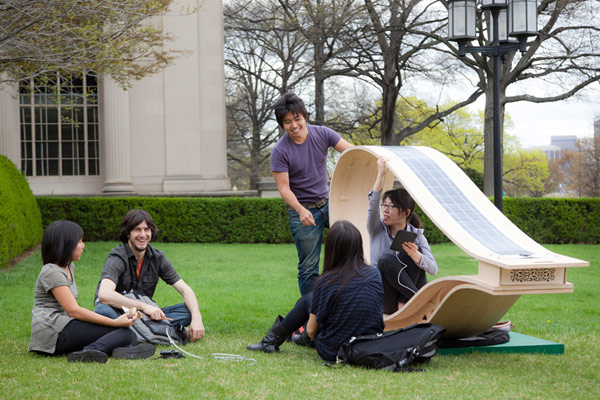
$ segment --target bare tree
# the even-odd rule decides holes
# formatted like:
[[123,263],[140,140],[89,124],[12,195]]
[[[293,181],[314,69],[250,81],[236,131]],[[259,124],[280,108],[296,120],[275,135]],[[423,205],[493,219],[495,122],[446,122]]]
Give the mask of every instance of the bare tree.
[[573,193],[576,193],[578,197],[600,197],[600,137],[590,137],[579,139],[575,144],[577,149],[574,151],[564,151],[559,160],[564,178],[564,184],[567,190]]
[[228,126],[228,158],[233,164],[232,169],[242,167],[249,179],[249,187],[253,189],[257,188],[258,181],[263,171],[265,162],[269,159],[269,149],[278,138],[278,130],[276,124],[266,125],[272,118],[272,105],[279,95],[279,91],[265,83],[262,79],[274,75],[265,64],[265,49],[256,45],[253,40],[237,42],[237,51],[227,52],[227,62],[228,68],[227,83],[228,93],[226,106]]
[[138,79],[162,69],[176,56],[178,52],[165,50],[163,46],[170,37],[152,17],[159,16],[167,11],[172,0],[122,0],[100,1],[66,0],[2,0],[0,4],[0,72],[14,80],[49,75],[58,72],[69,74],[86,70],[109,75],[124,86],[132,79]]
[[[600,51],[597,45],[600,41],[600,28],[597,22],[597,16],[600,11],[600,3],[595,1],[575,0],[542,0],[538,6],[539,24],[539,35],[532,40],[524,54],[514,51],[506,55],[501,66],[500,87],[501,121],[504,121],[505,104],[521,101],[540,103],[560,101],[571,97],[590,85],[600,80]],[[465,65],[473,71],[477,81],[476,85],[486,92],[484,131],[485,129],[485,193],[489,195],[493,194],[493,75],[492,61],[487,57],[475,53],[461,59]],[[476,45],[489,45],[485,31],[485,15],[477,21],[479,34]],[[451,54],[458,57],[458,49],[442,36],[437,36],[438,41],[445,43]],[[447,1],[441,0],[442,4],[447,7]],[[510,86],[511,94],[506,94]]]
[[434,59],[435,55],[430,51],[437,43],[438,32],[445,26],[445,16],[431,2],[420,0],[364,0],[364,11],[365,19],[359,36],[355,42],[355,59],[351,59],[355,66],[353,76],[370,81],[378,87],[382,96],[380,119],[374,121],[373,129],[380,131],[381,145],[396,145],[409,136],[428,127],[432,128],[444,117],[456,110],[475,101],[483,92],[479,89],[475,89],[472,95],[446,109],[434,108],[431,114],[423,115],[423,119],[418,120],[399,118],[396,112],[398,100],[407,81],[414,79],[434,79],[435,76],[448,75],[447,61],[442,59]]
[[348,74],[353,70],[353,66],[346,65],[338,60],[345,58],[354,43],[354,36],[361,10],[359,1],[355,0],[278,0],[289,21],[289,28],[301,33],[310,46],[312,73],[314,81],[314,104],[315,114],[311,121],[319,125],[325,125],[325,81],[331,77]]
[[252,1],[248,0],[233,0],[227,2],[224,7],[225,23],[225,52],[228,134],[228,159],[232,175],[247,176],[251,190],[257,188],[258,179],[268,173],[267,165],[270,154],[270,148],[277,140],[280,133],[273,121],[272,105],[281,94],[305,87],[313,69],[305,60],[309,45],[302,34],[291,28],[287,17],[277,0]]

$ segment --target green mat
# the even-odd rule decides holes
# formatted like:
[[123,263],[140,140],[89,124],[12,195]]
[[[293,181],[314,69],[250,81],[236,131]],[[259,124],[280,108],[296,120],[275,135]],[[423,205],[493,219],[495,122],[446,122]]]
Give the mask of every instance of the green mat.
[[510,331],[510,339],[508,342],[501,344],[486,346],[465,347],[457,348],[438,348],[438,354],[443,355],[452,355],[475,352],[494,353],[533,353],[556,354],[564,354],[564,345],[562,344]]

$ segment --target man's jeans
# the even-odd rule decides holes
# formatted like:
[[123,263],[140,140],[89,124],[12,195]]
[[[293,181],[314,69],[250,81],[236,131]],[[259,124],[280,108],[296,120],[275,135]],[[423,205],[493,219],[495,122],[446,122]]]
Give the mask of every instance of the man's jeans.
[[327,204],[321,208],[313,208],[309,209],[313,216],[316,226],[308,226],[302,225],[298,213],[294,210],[288,210],[289,219],[289,223],[297,250],[299,260],[298,269],[298,282],[301,294],[301,296],[311,291],[314,280],[319,276],[319,264],[323,232],[324,228],[329,225],[329,216],[328,212],[329,204]]
[[[173,319],[170,322],[172,326],[176,328],[188,326],[191,322],[191,315],[188,309],[184,303],[180,303],[175,305],[162,308],[161,309],[167,317]],[[112,319],[118,318],[120,314],[112,307],[96,300],[94,312]]]

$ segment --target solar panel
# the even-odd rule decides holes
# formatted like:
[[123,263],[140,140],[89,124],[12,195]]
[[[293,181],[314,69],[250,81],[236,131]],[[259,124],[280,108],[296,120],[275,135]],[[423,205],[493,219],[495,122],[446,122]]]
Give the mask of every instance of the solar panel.
[[427,189],[445,210],[463,229],[483,246],[499,255],[514,255],[529,256],[533,254],[516,243],[496,227],[469,199],[448,175],[443,171],[439,165],[418,149],[410,147],[386,147],[398,156],[420,180]]

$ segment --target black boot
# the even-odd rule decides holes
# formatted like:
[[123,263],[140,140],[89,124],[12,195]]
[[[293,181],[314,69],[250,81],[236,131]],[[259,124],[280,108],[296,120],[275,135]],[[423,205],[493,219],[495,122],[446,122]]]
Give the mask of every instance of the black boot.
[[314,340],[309,337],[307,332],[305,328],[301,334],[296,334],[292,335],[292,342],[296,344],[297,345],[314,347]]
[[261,341],[259,343],[247,346],[247,350],[257,350],[269,353],[276,351],[279,351],[279,347],[286,339],[286,338],[290,333],[280,324],[283,318],[279,315],[271,328]]

